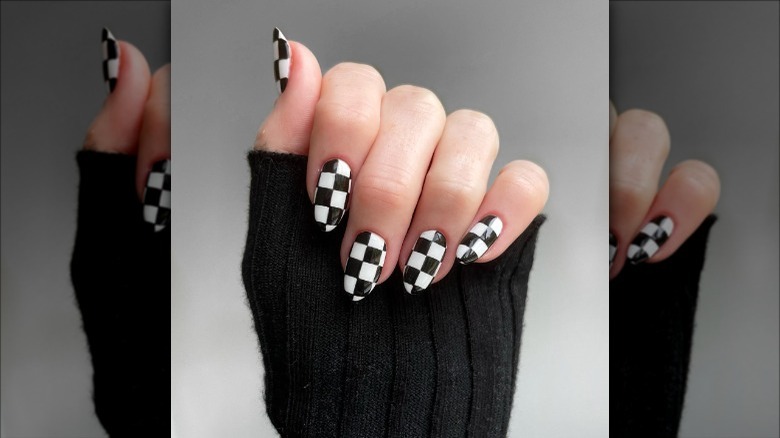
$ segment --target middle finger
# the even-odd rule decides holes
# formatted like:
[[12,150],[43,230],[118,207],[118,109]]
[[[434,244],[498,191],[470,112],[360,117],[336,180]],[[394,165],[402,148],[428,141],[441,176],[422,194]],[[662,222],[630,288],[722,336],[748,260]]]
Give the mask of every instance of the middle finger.
[[444,127],[446,116],[443,106],[437,97],[429,90],[415,86],[401,85],[387,92],[382,100],[379,132],[355,180],[350,209],[350,216],[341,250],[342,265],[345,269],[344,287],[346,292],[352,294],[353,301],[358,301],[371,292],[375,285],[385,280],[391,275],[392,269],[383,270],[383,266],[395,266],[403,241],[412,218],[431,159]]

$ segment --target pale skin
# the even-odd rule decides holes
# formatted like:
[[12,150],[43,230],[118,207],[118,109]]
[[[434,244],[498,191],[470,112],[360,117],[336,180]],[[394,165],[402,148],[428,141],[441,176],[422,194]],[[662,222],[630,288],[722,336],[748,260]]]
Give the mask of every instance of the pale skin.
[[[504,224],[503,233],[477,263],[484,263],[499,257],[541,211],[547,201],[549,189],[546,173],[536,164],[523,160],[514,161],[503,167],[489,189],[488,179],[499,149],[498,131],[488,115],[474,110],[460,109],[447,114],[438,97],[431,90],[411,85],[401,85],[388,90],[380,73],[373,66],[347,62],[336,65],[323,75],[316,58],[304,45],[290,40],[292,58],[288,86],[258,130],[254,148],[279,152],[308,155],[307,190],[312,201],[320,168],[328,159],[339,158],[349,163],[353,173],[353,186],[349,217],[340,253],[343,268],[346,264],[349,252],[356,235],[367,230],[377,233],[385,239],[387,246],[386,268],[397,264],[402,271],[417,239],[423,231],[435,229],[443,233],[447,241],[447,250],[435,282],[445,277],[454,264],[457,245],[473,224],[489,214],[500,216]],[[393,269],[384,269],[378,283],[384,282],[393,273]]]
[[665,182],[659,187],[661,172],[670,150],[670,136],[666,125],[661,117],[651,112],[637,109],[627,110],[619,115],[611,101],[609,111],[610,147],[610,231],[616,236],[618,244],[616,256],[610,272],[610,279],[615,278],[625,265],[627,247],[641,229],[647,222],[660,215],[670,216],[674,221],[674,231],[669,238],[646,263],[660,262],[675,253],[714,209],[719,198],[720,184],[718,173],[709,165],[699,160],[687,160],[679,163],[672,169]]

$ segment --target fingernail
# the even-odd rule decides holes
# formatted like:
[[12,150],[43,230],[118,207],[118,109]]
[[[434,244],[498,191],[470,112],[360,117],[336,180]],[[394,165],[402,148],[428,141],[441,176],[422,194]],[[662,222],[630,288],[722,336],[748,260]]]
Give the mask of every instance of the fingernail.
[[352,295],[352,301],[360,301],[373,290],[381,274],[386,255],[386,247],[384,239],[377,234],[365,230],[357,236],[353,245],[346,265],[344,281],[344,288],[346,292]]
[[314,196],[314,214],[315,220],[323,231],[329,232],[337,227],[344,215],[347,205],[348,199],[351,189],[351,170],[349,165],[344,161],[340,159],[332,159],[324,164],[321,170]]
[[422,233],[416,242],[405,268],[403,278],[406,291],[411,294],[414,294],[422,291],[429,287],[439,270],[446,248],[446,240],[443,234],[435,230],[429,230]]
[[289,44],[285,36],[278,28],[274,28],[273,38],[274,54],[274,73],[278,91],[280,95],[285,89],[289,78],[290,60],[290,49]]
[[652,257],[669,237],[673,231],[674,225],[672,219],[666,216],[659,216],[654,219],[645,225],[637,236],[629,246],[627,252],[628,260],[633,264],[638,264],[643,262]]
[[617,246],[617,242],[615,237],[610,231],[609,236],[609,263],[610,269],[612,265],[616,254]]
[[171,200],[171,160],[167,159],[156,162],[153,166],[148,176],[143,198],[143,214],[144,220],[154,226],[154,231],[158,232],[166,228],[170,222]]
[[103,58],[102,67],[104,79],[108,87],[109,93],[113,92],[118,78],[120,57],[119,56],[119,46],[115,38],[109,30],[105,26],[102,30],[102,48]]
[[502,230],[503,226],[501,219],[493,215],[488,215],[476,224],[470,230],[460,243],[457,249],[456,255],[460,263],[465,265],[473,262],[480,258],[490,247],[496,241]]

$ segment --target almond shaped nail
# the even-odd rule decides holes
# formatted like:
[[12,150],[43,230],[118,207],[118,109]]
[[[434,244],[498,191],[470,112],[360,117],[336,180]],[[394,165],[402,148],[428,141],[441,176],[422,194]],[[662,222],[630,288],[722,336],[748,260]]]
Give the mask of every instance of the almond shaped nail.
[[473,262],[480,258],[490,247],[497,239],[501,233],[503,228],[503,223],[501,219],[493,215],[488,215],[473,226],[460,243],[457,249],[456,256],[460,263],[465,265]]
[[159,232],[166,228],[170,223],[171,201],[171,159],[157,161],[152,167],[148,175],[143,197],[143,217],[146,222],[154,226],[154,231]]
[[102,68],[104,80],[107,83],[109,94],[115,89],[119,73],[119,66],[120,58],[118,42],[110,31],[105,26],[102,30],[102,35],[101,39],[103,59],[102,64]]
[[633,264],[638,264],[643,262],[652,257],[658,250],[662,244],[666,242],[673,231],[674,227],[673,221],[670,217],[664,216],[658,216],[646,224],[629,246],[627,252],[627,258]]
[[416,294],[428,288],[436,276],[440,268],[446,249],[446,240],[444,235],[436,230],[429,230],[422,233],[417,240],[404,269],[404,273],[403,278],[406,291],[411,294]]
[[352,300],[357,301],[361,300],[371,293],[379,280],[386,257],[386,247],[385,240],[377,234],[366,230],[357,236],[352,246],[345,270],[344,283],[344,288],[346,292],[352,295]]
[[351,168],[346,162],[340,159],[332,159],[324,164],[320,172],[314,195],[314,217],[321,230],[328,232],[336,228],[341,221],[346,210],[351,189]]
[[274,58],[274,71],[277,88],[279,94],[284,92],[289,78],[290,64],[290,47],[288,41],[282,32],[278,28],[274,28],[273,38]]

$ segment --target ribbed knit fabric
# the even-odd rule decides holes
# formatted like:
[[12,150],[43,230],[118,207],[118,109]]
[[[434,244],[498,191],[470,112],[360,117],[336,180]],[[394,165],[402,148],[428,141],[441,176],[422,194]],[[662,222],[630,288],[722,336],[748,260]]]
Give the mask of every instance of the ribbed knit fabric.
[[610,430],[618,437],[676,437],[682,413],[691,349],[699,280],[704,261],[708,233],[716,218],[711,215],[671,257],[659,263],[626,266],[610,284]]
[[515,385],[528,280],[538,228],[545,218],[539,216],[502,256],[489,263],[454,267],[447,277],[417,297],[405,293],[397,266],[389,280],[378,286],[367,298],[354,304],[343,290],[343,272],[338,258],[344,225],[327,234],[317,228],[305,187],[306,157],[264,152],[251,152],[248,156],[251,170],[249,227],[242,269],[248,298],[259,339],[265,372],[265,404],[270,420],[283,437],[460,437],[498,437],[506,435]]
[[140,202],[135,189],[135,156],[83,151],[77,155],[80,172],[78,219],[75,246],[71,263],[71,275],[89,346],[93,367],[94,400],[97,417],[111,437],[167,436],[170,426],[169,384],[170,380],[170,228],[155,234],[143,221]]

